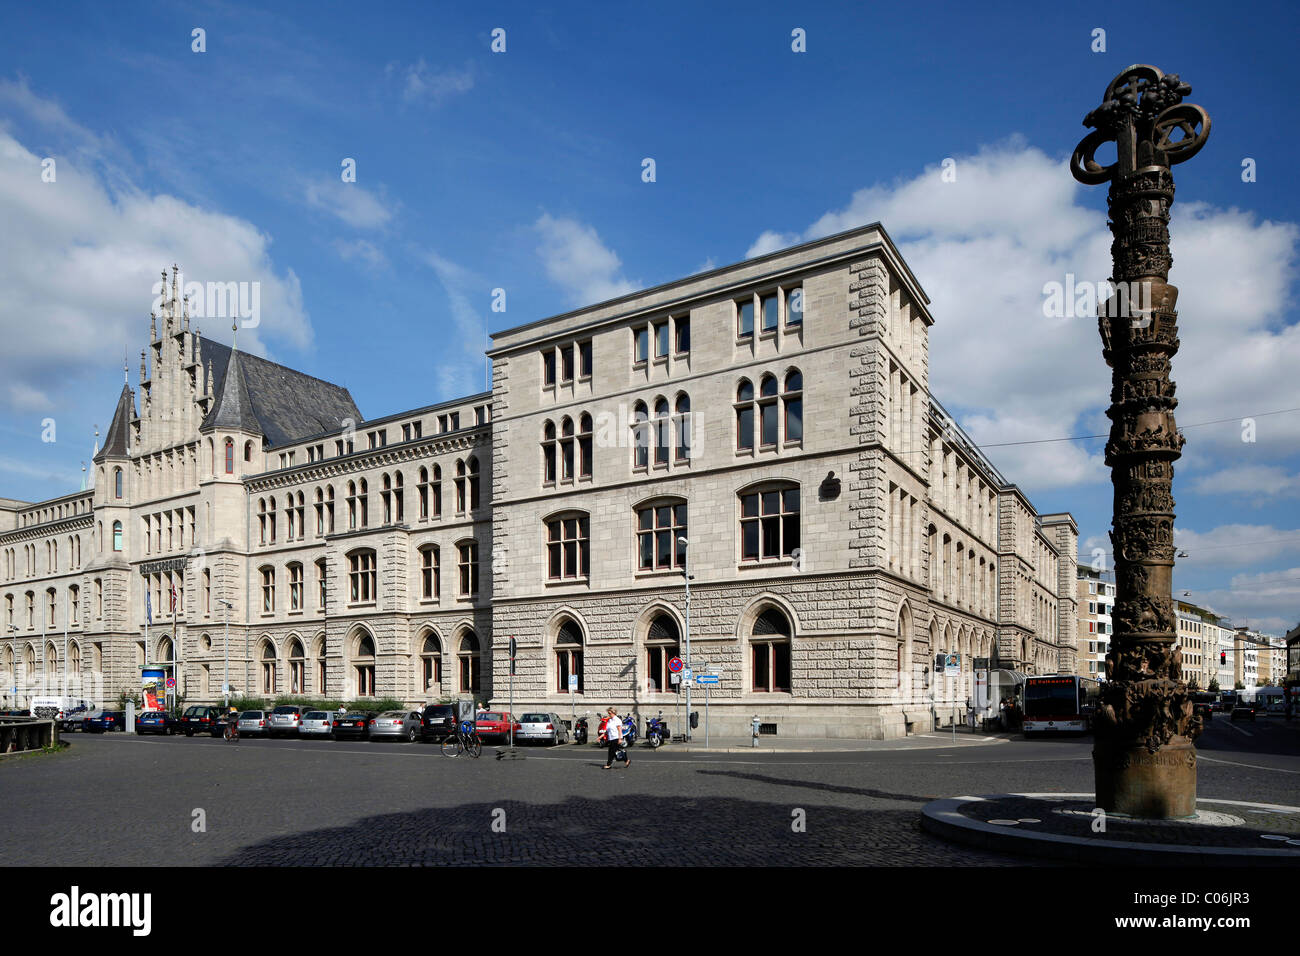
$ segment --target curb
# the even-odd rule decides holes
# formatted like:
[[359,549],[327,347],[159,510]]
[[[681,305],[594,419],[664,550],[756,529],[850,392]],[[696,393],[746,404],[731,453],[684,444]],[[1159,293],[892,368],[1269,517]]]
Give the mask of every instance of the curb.
[[[945,798],[926,804],[921,811],[922,829],[946,840],[993,851],[1087,864],[1121,864],[1135,866],[1285,866],[1300,863],[1300,850],[1252,849],[1241,847],[1193,847],[1049,834],[994,825],[966,817],[958,811],[965,803],[1011,797],[1046,798],[1094,798],[1091,793],[1023,793]],[[1209,803],[1268,809],[1280,809],[1274,805],[1199,797],[1196,804]],[[1286,808],[1300,813],[1300,808]]]

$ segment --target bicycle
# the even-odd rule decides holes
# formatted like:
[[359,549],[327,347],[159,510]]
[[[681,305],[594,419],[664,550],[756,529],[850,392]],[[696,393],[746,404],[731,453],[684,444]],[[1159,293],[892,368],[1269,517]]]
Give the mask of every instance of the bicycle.
[[234,721],[228,721],[223,732],[223,739],[227,741],[233,741],[237,742],[239,738],[238,724]]
[[463,753],[467,753],[476,758],[480,756],[482,751],[482,743],[476,731],[472,729],[467,730],[462,727],[457,729],[454,733],[444,738],[441,745],[441,753],[445,756],[458,756]]

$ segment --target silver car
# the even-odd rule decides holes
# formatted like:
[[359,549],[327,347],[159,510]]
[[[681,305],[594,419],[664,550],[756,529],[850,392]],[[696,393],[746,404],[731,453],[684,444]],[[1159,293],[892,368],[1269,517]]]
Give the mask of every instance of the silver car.
[[248,710],[240,713],[238,720],[238,731],[240,736],[266,736],[268,724],[267,719],[268,715],[266,711],[260,710]]
[[411,742],[417,740],[422,722],[418,712],[385,711],[372,718],[370,725],[370,738],[396,737]]
[[276,707],[269,714],[267,725],[268,736],[273,737],[284,735],[297,736],[300,729],[304,707],[297,705],[281,705]]
[[519,728],[515,733],[516,741],[543,740],[553,744],[567,743],[569,737],[568,730],[557,714],[551,713],[530,712],[521,715]]
[[303,713],[298,733],[302,737],[329,737],[332,732],[332,722],[336,716],[334,712],[321,710],[311,710]]

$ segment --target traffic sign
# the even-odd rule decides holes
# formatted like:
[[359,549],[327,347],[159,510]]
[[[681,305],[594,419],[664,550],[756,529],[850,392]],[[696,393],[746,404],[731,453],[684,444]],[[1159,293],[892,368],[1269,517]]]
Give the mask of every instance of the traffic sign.
[[174,677],[170,677],[166,679],[166,687],[169,689],[174,689],[176,685],[176,681]]
[[680,657],[672,657],[668,663],[668,668],[671,673],[681,673],[684,668],[684,663]]
[[684,680],[689,681],[692,677],[693,673],[693,669],[689,668],[685,668],[681,673]]
[[681,684],[682,678],[680,673],[671,673],[670,676],[670,683],[676,685]]
[[570,674],[568,678],[568,688],[570,693],[576,693],[578,690],[578,676],[575,674]]
[[721,676],[717,674],[701,674],[695,678],[695,683],[699,685],[715,685],[720,684]]

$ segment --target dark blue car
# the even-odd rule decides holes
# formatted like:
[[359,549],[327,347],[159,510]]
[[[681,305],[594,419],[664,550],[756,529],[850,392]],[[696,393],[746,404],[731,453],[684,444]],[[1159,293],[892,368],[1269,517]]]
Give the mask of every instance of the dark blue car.
[[105,711],[85,718],[82,723],[82,732],[99,733],[113,731],[125,731],[125,713],[121,711]]
[[135,731],[136,735],[149,733],[171,735],[175,733],[178,727],[179,723],[175,717],[169,713],[161,711],[144,711],[136,718]]

